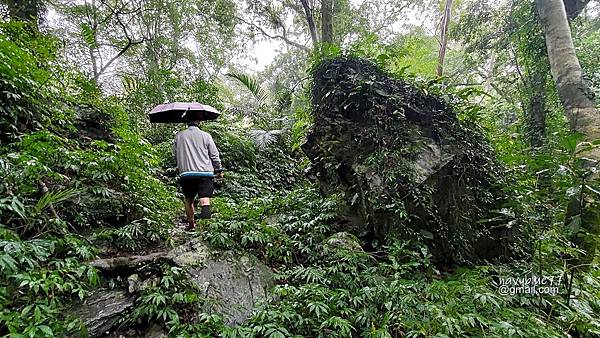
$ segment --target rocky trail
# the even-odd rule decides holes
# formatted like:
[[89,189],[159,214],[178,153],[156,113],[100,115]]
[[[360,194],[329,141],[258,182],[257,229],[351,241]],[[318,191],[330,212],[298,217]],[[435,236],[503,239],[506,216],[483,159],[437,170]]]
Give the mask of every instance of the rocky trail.
[[125,255],[93,260],[89,264],[102,272],[105,276],[121,282],[124,287],[106,285],[100,288],[82,302],[74,306],[73,312],[84,321],[92,337],[163,337],[167,335],[157,323],[139,323],[139,329],[120,330],[119,325],[130,312],[140,294],[148,288],[158,286],[160,277],[153,274],[153,267],[167,265],[172,268],[180,268],[197,289],[200,296],[206,299],[205,306],[197,310],[202,313],[223,315],[227,324],[232,325],[241,324],[251,315],[252,311],[268,300],[268,291],[273,285],[273,275],[270,268],[249,254],[230,251],[215,250],[202,240],[197,232],[184,231],[176,227],[172,233],[175,244],[172,248],[155,251],[142,255]]

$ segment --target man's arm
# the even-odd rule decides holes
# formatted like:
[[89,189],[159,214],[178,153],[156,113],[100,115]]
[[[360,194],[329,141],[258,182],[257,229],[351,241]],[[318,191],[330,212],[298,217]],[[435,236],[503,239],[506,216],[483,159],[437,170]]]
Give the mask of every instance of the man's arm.
[[173,148],[172,150],[173,156],[175,160],[176,163],[177,161],[177,139],[176,137],[173,144]]
[[214,170],[217,171],[221,169],[221,161],[219,156],[219,152],[213,140],[211,135],[208,135],[208,151],[209,157],[211,160],[213,167]]

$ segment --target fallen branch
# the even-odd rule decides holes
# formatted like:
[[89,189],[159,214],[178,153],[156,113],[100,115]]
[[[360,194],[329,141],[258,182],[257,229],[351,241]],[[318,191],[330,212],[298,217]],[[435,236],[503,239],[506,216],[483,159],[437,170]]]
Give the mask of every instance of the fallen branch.
[[92,266],[100,270],[110,272],[118,270],[130,270],[134,269],[139,265],[148,263],[155,262],[161,259],[171,259],[168,253],[164,251],[160,251],[146,255],[123,256],[110,258],[101,259],[97,259],[88,263]]

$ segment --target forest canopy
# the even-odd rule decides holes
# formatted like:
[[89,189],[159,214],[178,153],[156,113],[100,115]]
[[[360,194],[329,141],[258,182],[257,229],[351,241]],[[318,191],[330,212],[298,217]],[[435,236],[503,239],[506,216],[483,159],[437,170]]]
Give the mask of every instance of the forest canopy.
[[[600,277],[598,244],[600,227],[600,2],[595,0],[95,0],[0,0],[0,335],[8,337],[524,337],[600,337]],[[216,120],[200,122],[199,128],[213,138],[225,171],[216,175],[211,219],[204,218],[199,204],[197,228],[188,232],[174,140],[185,124],[150,123],[148,113],[159,104],[196,101],[220,112]]]

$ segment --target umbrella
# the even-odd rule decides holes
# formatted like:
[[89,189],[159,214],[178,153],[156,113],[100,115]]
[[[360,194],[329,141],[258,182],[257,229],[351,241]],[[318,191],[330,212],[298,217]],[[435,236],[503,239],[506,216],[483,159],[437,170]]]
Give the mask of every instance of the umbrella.
[[208,120],[216,120],[220,114],[216,109],[209,105],[205,105],[194,102],[175,102],[173,103],[163,104],[159,105],[152,109],[148,115],[151,123],[184,123],[193,120],[205,121]]

